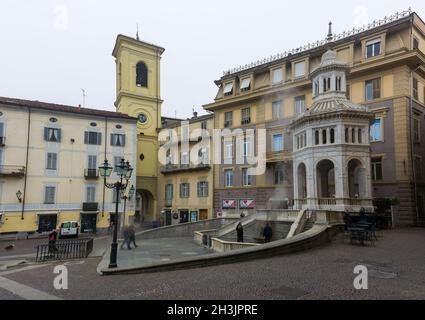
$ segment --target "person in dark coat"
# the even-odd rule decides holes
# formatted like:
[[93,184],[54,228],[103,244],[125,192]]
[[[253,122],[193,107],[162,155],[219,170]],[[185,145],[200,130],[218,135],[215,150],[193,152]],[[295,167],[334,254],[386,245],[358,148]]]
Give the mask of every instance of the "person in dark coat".
[[137,247],[137,245],[135,241],[136,237],[135,234],[135,230],[134,225],[131,224],[128,228],[128,236],[129,238],[128,245],[132,245],[130,244],[133,243],[136,249]]
[[49,234],[48,238],[49,244],[49,252],[54,252],[58,251],[56,246],[56,242],[58,235],[56,229],[52,229],[52,230]]
[[130,231],[128,226],[124,226],[123,231],[123,235],[124,241],[122,243],[120,248],[123,249],[125,244],[126,245],[127,245],[128,250],[130,250],[132,249],[130,245]]
[[244,242],[243,235],[243,228],[242,223],[239,223],[236,228],[237,234],[237,242],[241,242],[242,243]]
[[264,228],[263,233],[263,235],[265,239],[265,243],[267,243],[271,242],[272,235],[273,233],[272,228],[268,222]]

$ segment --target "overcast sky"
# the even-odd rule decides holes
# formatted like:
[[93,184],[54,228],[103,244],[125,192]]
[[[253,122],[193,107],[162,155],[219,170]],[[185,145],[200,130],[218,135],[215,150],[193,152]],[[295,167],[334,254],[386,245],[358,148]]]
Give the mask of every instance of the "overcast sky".
[[138,22],[140,39],[166,48],[163,55],[161,79],[164,116],[190,117],[193,105],[198,112],[202,113],[202,105],[213,101],[217,90],[213,81],[220,78],[224,70],[244,64],[325,38],[329,21],[333,22],[334,34],[410,7],[425,19],[425,0],[349,1],[327,1],[217,0],[213,1],[197,0],[162,1],[128,0],[113,1],[77,0],[68,1],[51,0],[0,0],[0,96],[4,96],[73,105],[82,104],[82,87],[87,91],[86,107],[114,110],[115,92],[115,65],[112,52],[117,34],[135,36]]

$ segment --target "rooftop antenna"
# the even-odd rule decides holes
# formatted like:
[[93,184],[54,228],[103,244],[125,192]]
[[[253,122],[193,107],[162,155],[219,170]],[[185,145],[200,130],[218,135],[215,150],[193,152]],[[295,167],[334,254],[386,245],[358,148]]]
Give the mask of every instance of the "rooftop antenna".
[[138,40],[140,40],[139,37],[139,31],[138,24],[136,24],[137,28],[136,36],[136,40],[140,41]]
[[83,97],[83,107],[85,107],[85,99],[87,95],[86,96],[86,92],[85,89],[81,88],[82,93]]

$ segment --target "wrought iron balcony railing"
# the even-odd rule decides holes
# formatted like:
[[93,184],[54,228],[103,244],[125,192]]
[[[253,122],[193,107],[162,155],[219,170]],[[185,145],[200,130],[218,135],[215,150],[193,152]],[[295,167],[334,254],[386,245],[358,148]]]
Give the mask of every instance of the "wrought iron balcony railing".
[[12,176],[21,177],[25,176],[25,171],[26,171],[24,166],[6,165],[0,165],[0,176]]

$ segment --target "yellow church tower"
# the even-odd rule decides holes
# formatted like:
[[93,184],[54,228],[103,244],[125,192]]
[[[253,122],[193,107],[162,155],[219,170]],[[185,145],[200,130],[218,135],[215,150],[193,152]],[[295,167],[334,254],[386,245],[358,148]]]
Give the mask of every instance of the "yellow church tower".
[[158,150],[158,130],[161,126],[161,107],[162,101],[160,97],[160,64],[161,56],[165,49],[139,40],[123,35],[118,35],[113,52],[116,63],[116,78],[117,96],[115,104],[117,111],[138,118],[137,131],[137,198],[136,216],[143,222],[149,223],[156,218],[157,208],[157,190],[158,168],[157,154]]

